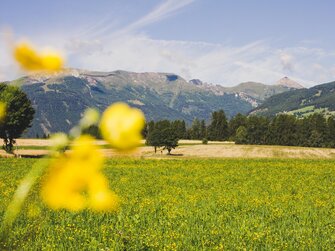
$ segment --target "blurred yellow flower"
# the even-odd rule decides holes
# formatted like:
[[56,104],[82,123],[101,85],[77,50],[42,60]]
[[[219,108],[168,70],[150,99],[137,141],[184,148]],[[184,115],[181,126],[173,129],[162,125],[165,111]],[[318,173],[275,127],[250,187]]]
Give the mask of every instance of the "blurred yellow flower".
[[103,162],[103,156],[100,150],[95,144],[94,140],[91,136],[83,135],[74,141],[70,153],[54,160],[53,160],[48,174],[42,185],[41,196],[45,203],[52,209],[67,209],[71,211],[78,211],[86,208],[90,208],[97,211],[110,211],[117,210],[119,199],[113,192],[109,190],[108,182],[104,175],[100,172]]
[[62,57],[55,52],[39,53],[30,45],[27,43],[19,43],[14,49],[14,57],[21,67],[23,69],[27,71],[57,71],[62,69],[64,63]]
[[0,102],[0,121],[5,117],[6,113],[6,104],[2,102]]
[[50,139],[51,141],[51,149],[58,150],[64,149],[67,145],[69,142],[68,136],[64,133],[56,133],[52,135]]
[[134,148],[138,146],[142,137],[141,132],[143,128],[145,123],[145,119],[144,115],[142,111],[138,109],[129,107],[128,105],[124,103],[119,102],[112,105],[106,109],[102,116],[100,127],[103,138],[108,141],[112,147],[114,147],[120,150],[128,150]]
[[89,128],[89,127],[98,123],[100,116],[100,114],[98,110],[94,108],[89,108],[87,109],[86,109],[82,118],[80,121],[80,126],[83,128]]

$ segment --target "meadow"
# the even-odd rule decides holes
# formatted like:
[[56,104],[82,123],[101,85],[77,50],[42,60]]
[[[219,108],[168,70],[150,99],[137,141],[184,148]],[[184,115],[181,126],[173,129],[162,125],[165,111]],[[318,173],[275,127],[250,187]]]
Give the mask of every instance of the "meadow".
[[[106,161],[104,171],[110,182],[111,189],[122,198],[122,204],[118,213],[96,213],[89,211],[71,213],[64,210],[54,211],[48,209],[39,201],[38,186],[31,193],[22,213],[15,223],[8,238],[0,244],[0,249],[11,250],[178,250],[302,250],[333,250],[335,242],[335,160],[279,159],[195,159],[188,158],[178,159],[165,159],[117,158]],[[0,159],[0,214],[1,218],[20,180],[36,160],[30,159],[16,159]]]

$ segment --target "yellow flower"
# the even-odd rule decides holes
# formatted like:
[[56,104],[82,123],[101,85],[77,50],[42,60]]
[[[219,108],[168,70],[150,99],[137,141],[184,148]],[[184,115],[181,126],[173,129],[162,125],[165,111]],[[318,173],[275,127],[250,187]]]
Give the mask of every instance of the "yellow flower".
[[82,128],[89,128],[89,127],[98,123],[100,116],[100,114],[98,110],[94,108],[89,108],[87,109],[86,109],[82,118],[80,121],[80,124]]
[[43,53],[39,53],[35,51],[33,47],[27,43],[19,43],[14,49],[14,57],[21,67],[23,69],[27,71],[57,71],[62,69],[63,65],[63,60],[61,56],[54,52]]
[[90,208],[97,211],[106,211],[117,210],[119,201],[117,195],[110,191],[108,186],[108,182],[104,175],[100,172],[103,162],[103,155],[95,143],[93,138],[86,135],[74,140],[73,145],[69,154],[54,160],[51,165],[49,173],[43,183],[41,191],[41,197],[48,206],[53,209],[67,209],[71,211],[78,211],[86,208]]
[[6,112],[6,104],[2,102],[0,102],[0,121],[3,120],[4,116],[5,118]]
[[51,148],[56,150],[60,150],[66,147],[69,141],[68,136],[64,133],[56,133],[51,136]]
[[124,103],[119,102],[112,105],[106,109],[102,116],[100,126],[102,135],[111,145],[111,146],[121,150],[126,150],[134,148],[139,145],[141,138],[142,140],[141,132],[143,128],[145,123],[145,119],[144,115],[141,110],[134,108],[129,107],[128,105]]
[[89,184],[89,207],[96,211],[104,211],[115,210],[118,208],[119,204],[119,199],[117,195],[111,191],[105,188],[108,188],[108,182],[106,178],[102,174],[98,173],[96,173],[96,174]]

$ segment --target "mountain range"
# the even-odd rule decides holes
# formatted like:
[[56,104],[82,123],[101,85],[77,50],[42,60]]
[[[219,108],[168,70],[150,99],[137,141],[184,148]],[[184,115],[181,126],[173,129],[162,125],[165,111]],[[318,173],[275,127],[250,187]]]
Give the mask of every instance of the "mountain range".
[[265,100],[273,95],[304,87],[286,77],[282,79],[273,85],[251,82],[243,83],[234,87],[226,87],[202,82],[201,80],[193,80],[187,81],[178,75],[170,73],[138,73],[123,71],[102,72],[73,69],[67,69],[60,73],[47,75],[37,74],[23,77],[13,81],[7,82],[7,84],[20,86],[31,101],[36,111],[32,126],[25,135],[29,137],[61,131],[67,132],[78,122],[87,107],[94,107],[102,111],[110,104],[119,101],[126,102],[132,106],[139,108],[145,113],[147,121],[165,119],[182,119],[189,123],[195,118],[209,120],[212,112],[223,108],[229,118],[239,113],[246,114],[262,104]]
[[271,85],[255,82],[245,82],[233,87],[225,87],[221,85],[216,85],[204,83],[199,80],[190,80],[191,83],[195,84],[200,87],[211,91],[219,95],[225,93],[238,93],[240,96],[249,97],[249,102],[255,107],[264,102],[268,98],[274,95],[292,90],[293,89],[303,89],[303,86],[287,77],[284,77],[276,82],[275,84]]

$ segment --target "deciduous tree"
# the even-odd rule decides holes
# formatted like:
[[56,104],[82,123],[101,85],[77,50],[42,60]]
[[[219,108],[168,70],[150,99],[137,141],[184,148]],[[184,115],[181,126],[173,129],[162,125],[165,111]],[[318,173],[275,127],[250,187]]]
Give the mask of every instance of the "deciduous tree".
[[4,118],[0,124],[0,136],[4,141],[4,149],[8,152],[12,152],[15,139],[19,138],[24,132],[28,128],[30,127],[32,122],[33,118],[35,112],[30,101],[24,92],[21,91],[18,87],[12,86],[7,85],[2,83],[0,86],[0,100],[6,104],[6,114]]

